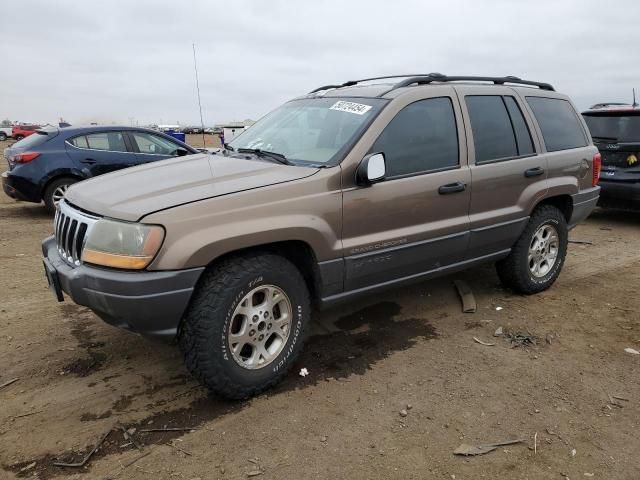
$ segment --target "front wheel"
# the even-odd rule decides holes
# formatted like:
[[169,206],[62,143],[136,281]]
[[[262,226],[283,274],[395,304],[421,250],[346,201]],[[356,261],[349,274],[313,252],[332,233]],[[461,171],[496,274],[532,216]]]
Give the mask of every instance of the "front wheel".
[[293,264],[283,257],[268,253],[249,253],[224,260],[207,271],[198,286],[185,316],[179,336],[179,342],[188,370],[215,394],[232,399],[243,399],[258,394],[282,380],[301,352],[310,316],[310,301],[304,278]]
[[0,132],[0,141],[5,141],[7,140],[7,136],[5,132]]
[[532,215],[525,229],[517,241],[508,257],[496,264],[498,274],[503,285],[519,293],[526,294],[532,294],[548,289],[558,277],[565,259],[568,241],[568,230],[565,217],[557,208],[550,205],[545,205],[536,209]]
[[26,138],[22,135],[17,135],[14,137],[16,141],[19,141],[23,139],[24,138]]

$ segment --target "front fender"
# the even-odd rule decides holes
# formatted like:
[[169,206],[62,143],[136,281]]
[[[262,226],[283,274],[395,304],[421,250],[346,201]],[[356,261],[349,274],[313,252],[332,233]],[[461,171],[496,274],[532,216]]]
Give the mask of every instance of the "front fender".
[[150,266],[150,270],[166,270],[206,266],[222,255],[246,248],[287,241],[302,241],[312,249],[318,262],[339,258],[342,254],[342,243],[340,235],[342,228],[342,193],[339,185],[339,169],[327,169],[318,174],[292,182],[225,195],[171,208],[145,216],[143,222],[164,225],[166,232],[166,237],[159,253]]

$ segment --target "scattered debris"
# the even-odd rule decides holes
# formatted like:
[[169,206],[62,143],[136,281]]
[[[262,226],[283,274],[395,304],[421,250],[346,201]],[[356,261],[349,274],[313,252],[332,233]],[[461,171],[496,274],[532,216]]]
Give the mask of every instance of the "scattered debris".
[[504,309],[502,308],[504,307],[498,306],[495,308],[496,311],[500,311]]
[[503,328],[504,327],[500,326],[495,331],[493,335],[495,337],[499,337],[503,335]]
[[399,414],[401,417],[405,417],[409,414],[408,413],[406,409],[401,409],[403,410],[400,410]]
[[18,378],[14,378],[2,384],[0,384],[0,389],[1,389],[10,385],[18,381],[20,379]]
[[[133,436],[135,432],[136,428],[131,428],[127,431],[124,427],[120,427],[120,428],[123,433],[124,439],[127,441],[131,442],[139,451],[143,450],[142,446],[137,442]],[[130,433],[131,430],[133,433]]]
[[534,454],[537,454],[537,437],[538,433],[536,432],[535,431],[534,438]]
[[12,416],[13,419],[22,418],[37,414],[39,413],[43,413],[43,410],[36,410],[38,411],[33,411],[18,415]]
[[89,451],[89,452],[80,462],[74,463],[55,462],[51,463],[55,466],[62,467],[80,468],[84,466],[104,442],[111,432],[113,430],[111,429],[106,432],[96,444],[93,449]]
[[20,473],[23,473],[35,467],[36,466],[36,462],[35,461],[27,465],[19,470]]
[[485,346],[495,346],[495,343],[489,343],[482,341],[476,337],[473,337],[473,339],[475,342]]
[[575,240],[568,240],[568,243],[579,244],[589,245],[593,245],[593,242],[589,241]]
[[634,349],[630,348],[626,348],[623,350],[627,353],[636,355],[640,355],[640,352]]
[[613,398],[618,400],[627,401],[627,402],[631,400],[627,397],[620,395],[612,395]]
[[512,346],[512,348],[522,347],[537,346],[537,337],[536,337],[530,333],[511,333],[507,332],[504,336],[509,339]]
[[310,374],[306,368],[302,368],[299,373],[299,374],[301,377],[305,377]]
[[574,457],[576,456],[577,452],[575,448],[571,450],[571,456]]
[[164,428],[142,429],[138,431],[141,433],[162,432],[176,432],[187,431],[192,432],[196,430],[196,429],[192,427],[187,427],[183,428],[177,427],[179,428]]
[[327,442],[328,438],[327,436],[322,436],[320,439],[320,441],[324,443]]
[[188,456],[192,456],[192,453],[189,452],[179,447],[173,443],[171,442],[167,442],[166,445],[167,445]]
[[496,449],[501,446],[509,445],[521,443],[525,440],[521,439],[513,440],[493,443],[480,445],[476,445],[462,444],[452,452],[456,455],[471,456],[478,455],[482,455],[490,452]]
[[477,306],[475,298],[473,292],[470,287],[467,283],[461,280],[454,280],[454,284],[457,290],[462,301],[464,313],[473,313],[477,311]]
[[260,470],[254,470],[247,473],[247,477],[253,477],[258,476],[263,474],[264,473]]
[[599,230],[608,231],[612,231],[613,229],[609,227],[604,226],[599,228],[601,229]]
[[586,477],[594,477],[594,473],[589,473],[585,472],[584,475]]
[[409,404],[409,402],[406,406],[406,410],[411,410],[413,408],[412,404]]

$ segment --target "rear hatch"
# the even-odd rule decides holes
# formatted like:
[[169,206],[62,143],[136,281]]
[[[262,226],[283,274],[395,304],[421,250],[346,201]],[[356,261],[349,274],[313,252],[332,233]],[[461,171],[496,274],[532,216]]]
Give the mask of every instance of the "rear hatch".
[[44,129],[38,130],[33,134],[15,143],[9,147],[4,149],[3,155],[8,165],[9,170],[12,170],[16,165],[16,155],[29,151],[37,151],[40,146],[48,141],[59,133],[58,128],[48,128]]
[[584,112],[583,115],[591,133],[594,143],[598,148],[602,156],[602,180],[631,182],[640,181],[640,109],[636,108],[599,110]]

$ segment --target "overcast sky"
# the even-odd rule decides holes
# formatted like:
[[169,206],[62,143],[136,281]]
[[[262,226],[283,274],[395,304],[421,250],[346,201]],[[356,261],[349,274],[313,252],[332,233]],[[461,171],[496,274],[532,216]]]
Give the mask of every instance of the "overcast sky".
[[60,116],[71,122],[168,123],[199,124],[191,43],[196,44],[205,125],[248,118],[257,119],[286,100],[324,84],[384,74],[440,72],[450,74],[509,75],[551,83],[559,90],[570,95],[581,109],[600,101],[631,101],[632,86],[640,92],[640,3],[636,0],[477,1],[325,0],[131,1],[35,1],[23,0],[2,5],[0,28],[0,119],[54,123]]

